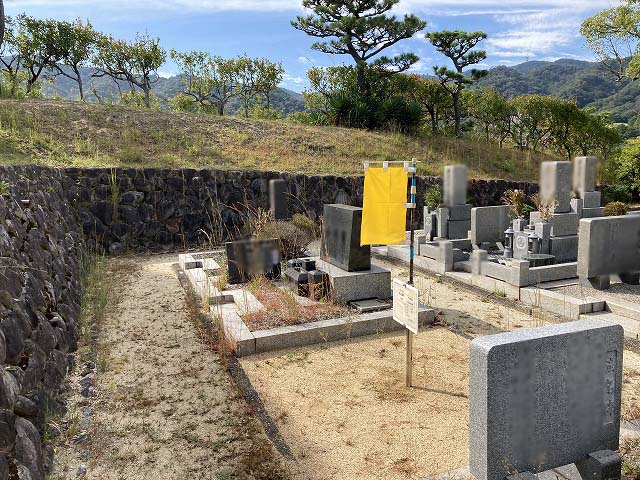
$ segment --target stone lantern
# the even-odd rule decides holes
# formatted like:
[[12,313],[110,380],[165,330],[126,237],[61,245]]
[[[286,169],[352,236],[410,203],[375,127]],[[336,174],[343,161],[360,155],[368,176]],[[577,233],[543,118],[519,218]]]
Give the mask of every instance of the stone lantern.
[[513,244],[515,231],[513,229],[511,225],[504,233],[505,235],[505,249],[503,254],[504,258],[513,258]]

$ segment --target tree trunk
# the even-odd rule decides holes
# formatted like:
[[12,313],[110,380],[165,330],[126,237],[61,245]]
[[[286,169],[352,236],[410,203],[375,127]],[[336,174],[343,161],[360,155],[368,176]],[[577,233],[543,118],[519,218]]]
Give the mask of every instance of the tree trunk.
[[460,97],[460,91],[455,91],[452,95],[454,111],[455,129],[455,136],[460,138],[461,132]]
[[430,116],[431,122],[431,128],[432,134],[434,137],[437,133],[437,118],[436,113],[434,108],[427,108],[428,112]]
[[3,0],[0,0],[0,48],[2,45],[4,36],[5,24],[5,16],[4,11]]
[[358,88],[363,97],[368,97],[369,91],[366,79],[366,62],[361,61],[357,63],[356,71],[357,69],[357,76]]
[[217,109],[219,116],[224,116],[224,112],[225,106],[223,102],[221,101],[220,100],[217,104]]
[[144,88],[145,102],[145,106],[148,108],[152,107],[151,106],[151,102],[150,97],[151,89],[149,84],[147,83],[149,82],[145,82]]
[[79,93],[81,101],[85,101],[84,96],[83,82],[80,73],[76,67],[74,67],[74,71],[76,75],[79,91]]

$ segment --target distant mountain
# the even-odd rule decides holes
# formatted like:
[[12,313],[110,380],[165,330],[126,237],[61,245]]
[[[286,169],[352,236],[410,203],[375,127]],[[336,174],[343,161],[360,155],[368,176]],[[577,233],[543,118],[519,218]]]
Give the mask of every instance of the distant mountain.
[[624,123],[632,123],[640,121],[640,82],[618,81],[598,63],[568,59],[561,59],[554,62],[532,61],[510,67],[501,66],[490,69],[487,75],[476,82],[473,88],[486,87],[494,87],[509,98],[521,94],[533,94],[552,95],[567,99],[575,99],[580,107],[592,107],[600,111],[608,112],[614,121]]
[[[86,100],[96,101],[98,96],[103,100],[115,100],[119,98],[118,86],[114,80],[108,77],[91,77],[95,73],[95,69],[85,68],[81,70]],[[301,94],[284,88],[279,88],[271,95],[271,107],[286,114],[298,111],[305,110],[305,100]],[[79,93],[78,86],[76,82],[60,74],[53,82],[44,81],[43,86],[43,95],[49,97],[59,97],[67,99],[79,99]],[[155,96],[165,105],[167,100],[178,94],[182,90],[181,76],[159,77],[153,85],[152,90]],[[239,99],[233,98],[228,105],[227,113],[232,114],[237,113],[241,106]],[[127,91],[129,85],[124,82],[119,82],[122,90]],[[95,88],[95,94],[90,90]]]

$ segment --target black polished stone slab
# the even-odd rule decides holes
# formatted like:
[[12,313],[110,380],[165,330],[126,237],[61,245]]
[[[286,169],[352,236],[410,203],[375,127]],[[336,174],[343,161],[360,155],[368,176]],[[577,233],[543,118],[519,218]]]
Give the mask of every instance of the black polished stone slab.
[[324,206],[323,233],[321,252],[321,258],[331,264],[348,271],[363,271],[371,269],[371,259],[370,246],[360,246],[362,218],[362,208],[338,204],[329,204]]

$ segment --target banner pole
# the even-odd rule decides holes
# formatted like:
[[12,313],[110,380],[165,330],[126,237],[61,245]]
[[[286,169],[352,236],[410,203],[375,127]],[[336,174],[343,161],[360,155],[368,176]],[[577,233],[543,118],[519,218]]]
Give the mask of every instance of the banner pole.
[[[410,260],[409,281],[409,285],[414,285],[414,255],[415,249],[414,245],[415,239],[415,210],[417,207],[416,203],[417,183],[416,175],[417,165],[415,159],[413,159],[410,195],[410,203],[412,206],[410,214]],[[406,373],[405,377],[407,387],[412,387],[413,358],[413,345],[414,335],[408,328],[406,331]]]

